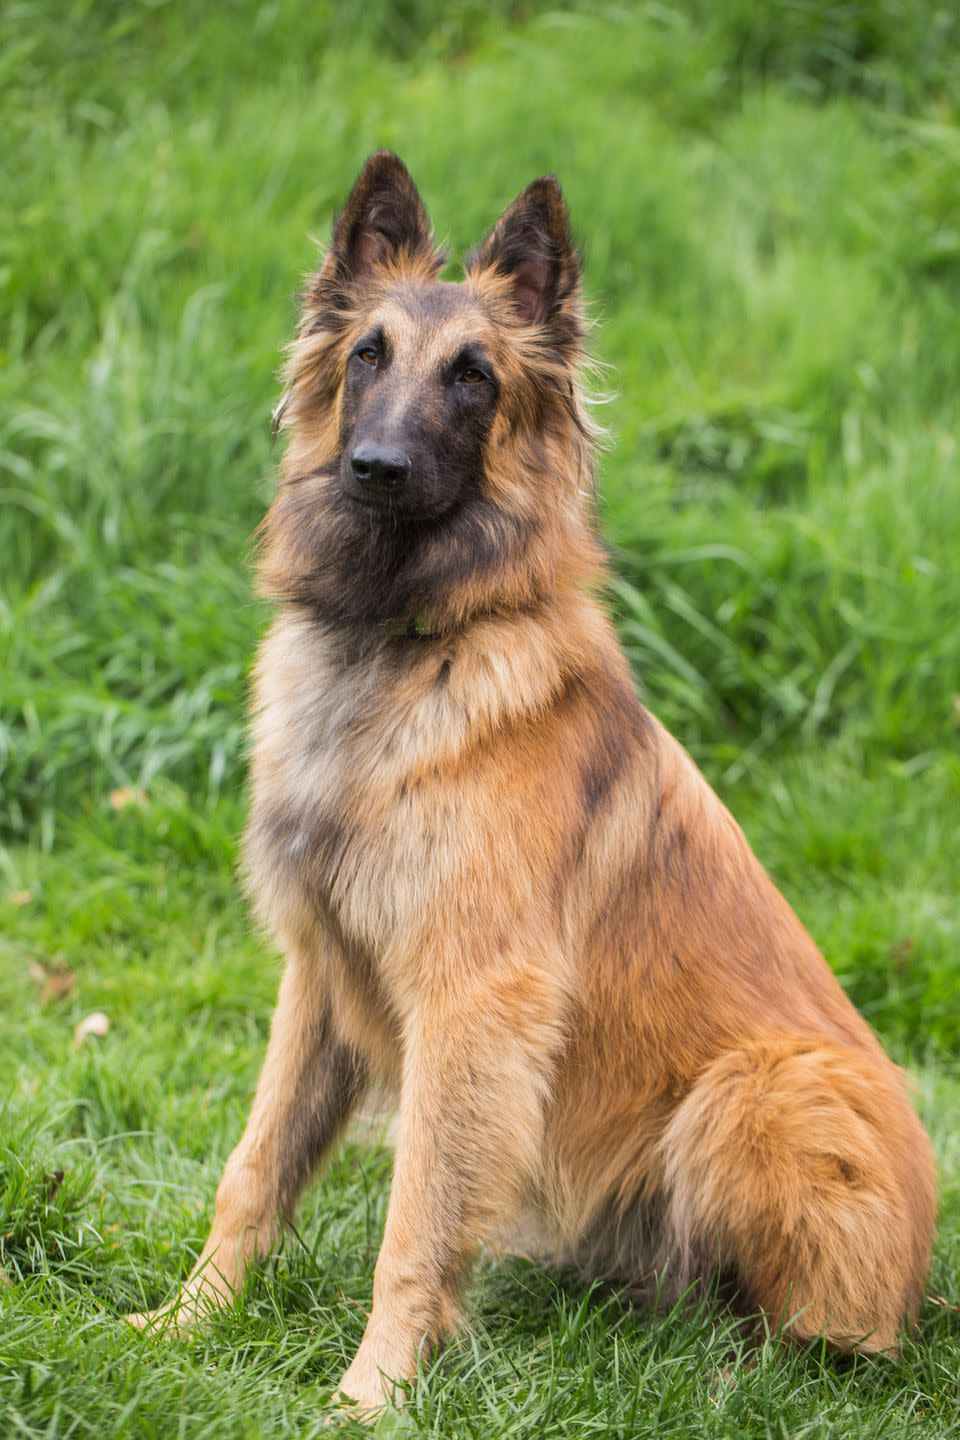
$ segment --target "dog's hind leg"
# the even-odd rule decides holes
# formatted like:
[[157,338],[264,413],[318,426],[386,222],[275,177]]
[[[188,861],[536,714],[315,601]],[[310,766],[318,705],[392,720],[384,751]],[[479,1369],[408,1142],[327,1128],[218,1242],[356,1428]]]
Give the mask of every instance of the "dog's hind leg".
[[281,983],[265,1061],[244,1135],[228,1160],[217,1192],[214,1222],[198,1262],[175,1300],[155,1311],[127,1317],[137,1327],[177,1327],[194,1323],[203,1313],[229,1301],[241,1287],[251,1264],[274,1245],[284,1220],[290,1218],[298,1196],[312,1170],[340,1132],[364,1086],[364,1067],[358,1055],[338,1040],[326,995],[326,977],[321,967],[294,954],[290,959]]
[[890,1353],[922,1295],[935,1214],[933,1161],[928,1142],[893,1069],[831,1044],[793,1042],[765,1044],[725,1055],[706,1069],[676,1110],[661,1142],[668,1198],[667,1253],[682,1282],[690,1277],[689,1257],[713,1256],[723,1270],[732,1272],[744,1300],[800,1342],[823,1336],[840,1348]]

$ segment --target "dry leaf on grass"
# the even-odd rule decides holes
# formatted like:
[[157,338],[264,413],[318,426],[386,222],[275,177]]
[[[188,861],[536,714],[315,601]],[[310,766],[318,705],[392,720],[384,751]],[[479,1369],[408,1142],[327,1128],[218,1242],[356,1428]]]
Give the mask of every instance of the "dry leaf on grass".
[[738,1375],[735,1366],[728,1366],[721,1370],[715,1371],[708,1390],[708,1397],[711,1403],[717,1407],[726,1396],[738,1387]]
[[55,963],[45,965],[35,961],[30,963],[28,972],[32,981],[41,987],[41,1002],[45,1003],[64,999],[71,995],[76,987],[77,979],[75,972],[63,965]]
[[95,1011],[85,1017],[76,1027],[74,1031],[74,1043],[81,1046],[88,1037],[103,1037],[108,1033],[110,1026],[109,1017],[103,1012]]
[[21,889],[10,893],[8,897],[11,904],[18,908],[22,908],[30,903],[34,898],[32,890],[26,889]]
[[149,805],[149,798],[145,791],[138,787],[120,787],[110,792],[109,801],[112,810],[119,811],[135,806],[141,809],[146,809]]

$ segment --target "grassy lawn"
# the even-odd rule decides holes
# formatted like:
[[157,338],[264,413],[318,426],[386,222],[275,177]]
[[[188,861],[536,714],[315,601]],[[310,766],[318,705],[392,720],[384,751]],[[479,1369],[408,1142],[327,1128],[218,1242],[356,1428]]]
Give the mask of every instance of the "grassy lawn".
[[[867,1437],[960,1435],[960,516],[960,14],[945,0],[728,0],[579,7],[502,0],[388,4],[22,0],[5,8],[0,65],[4,203],[0,209],[0,1198],[0,1434],[12,1436],[309,1436],[324,1433],[324,1401],[361,1335],[389,1184],[389,1153],[358,1134],[311,1190],[280,1257],[207,1332],[171,1345],[126,1330],[117,1317],[168,1296],[203,1241],[221,1164],[240,1133],[263,1049],[279,964],[246,915],[233,874],[243,807],[245,679],[265,613],[250,597],[250,538],[273,484],[269,416],[299,280],[367,151],[385,144],[403,154],[456,255],[536,173],[558,171],[584,246],[611,445],[602,465],[602,519],[616,565],[612,603],[646,700],[692,750],[861,1007],[912,1074],[941,1165],[941,1218],[928,1304],[896,1363],[844,1363],[770,1342],[741,1367],[742,1341],[720,1307],[651,1318],[516,1260],[485,1267],[472,1293],[473,1332],[431,1364],[409,1409],[380,1423],[382,1432],[460,1437]],[[97,1011],[109,1032],[75,1042],[75,1026]]]

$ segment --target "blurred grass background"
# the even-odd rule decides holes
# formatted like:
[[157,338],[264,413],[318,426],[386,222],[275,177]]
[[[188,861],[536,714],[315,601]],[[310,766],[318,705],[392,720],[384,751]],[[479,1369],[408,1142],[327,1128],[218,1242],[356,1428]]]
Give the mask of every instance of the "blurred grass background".
[[[239,1133],[268,1022],[277,964],[250,927],[231,876],[243,810],[245,676],[266,615],[250,598],[249,539],[273,487],[269,418],[298,283],[367,152],[384,145],[403,155],[456,256],[536,173],[558,172],[583,246],[613,442],[602,463],[602,520],[615,565],[613,604],[643,695],[704,766],[858,1003],[920,1079],[920,1105],[939,1145],[946,1199],[933,1287],[957,1300],[959,1163],[949,1121],[959,1096],[960,482],[957,451],[960,270],[960,10],[943,0],[687,0],[677,4],[343,3],[41,0],[4,7],[0,67],[4,200],[0,215],[0,1098],[0,1260],[15,1286],[1,1288],[0,1403],[18,1434],[306,1433],[361,1320],[385,1193],[383,1160],[351,1150],[305,1209],[305,1241],[213,1336],[161,1360],[118,1329],[110,1314],[161,1297],[200,1240],[222,1159]],[[941,1305],[899,1370],[861,1381],[771,1354],[718,1404],[707,1383],[732,1340],[709,1322],[659,1327],[595,1309],[539,1276],[492,1271],[478,1309],[491,1333],[440,1365],[409,1425],[449,1434],[647,1434],[865,1435],[960,1432],[957,1322]],[[72,1026],[95,1007],[111,1018],[108,1038],[73,1048]],[[150,805],[112,808],[118,787],[141,787]],[[630,1364],[611,1373],[618,1333]]]

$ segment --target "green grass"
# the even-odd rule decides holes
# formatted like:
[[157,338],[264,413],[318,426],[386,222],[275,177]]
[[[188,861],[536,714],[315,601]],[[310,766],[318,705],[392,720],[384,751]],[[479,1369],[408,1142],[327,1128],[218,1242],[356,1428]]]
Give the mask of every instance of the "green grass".
[[[352,1143],[312,1191],[280,1258],[206,1334],[168,1347],[127,1331],[115,1317],[168,1295],[202,1241],[221,1164],[240,1131],[266,1036],[278,962],[250,925],[232,876],[243,811],[245,679],[264,615],[250,597],[249,539],[272,487],[269,416],[299,277],[368,150],[387,144],[404,155],[455,252],[472,243],[530,177],[559,172],[584,246],[614,443],[602,462],[602,519],[614,556],[620,629],[647,700],[693,751],[893,1054],[911,1066],[942,1168],[941,1218],[930,1295],[960,1304],[960,915],[957,834],[960,811],[960,405],[960,16],[945,0],[784,0],[593,6],[496,3],[232,4],[22,2],[5,7],[0,71],[5,196],[0,217],[0,993],[0,1434],[15,1436],[306,1436],[322,1433],[325,1399],[361,1333],[387,1191],[390,1158],[371,1143]],[[396,1431],[447,1436],[867,1437],[960,1435],[960,1311],[930,1301],[897,1363],[848,1365],[771,1343],[740,1367],[743,1340],[716,1306],[654,1319],[513,1261],[484,1269],[473,1292],[474,1332],[433,1363]],[[109,1015],[110,1034],[75,1047],[74,1025],[93,1009]],[[42,972],[61,967],[76,977],[67,996],[44,993]],[[150,807],[111,808],[118,786],[143,787]]]

